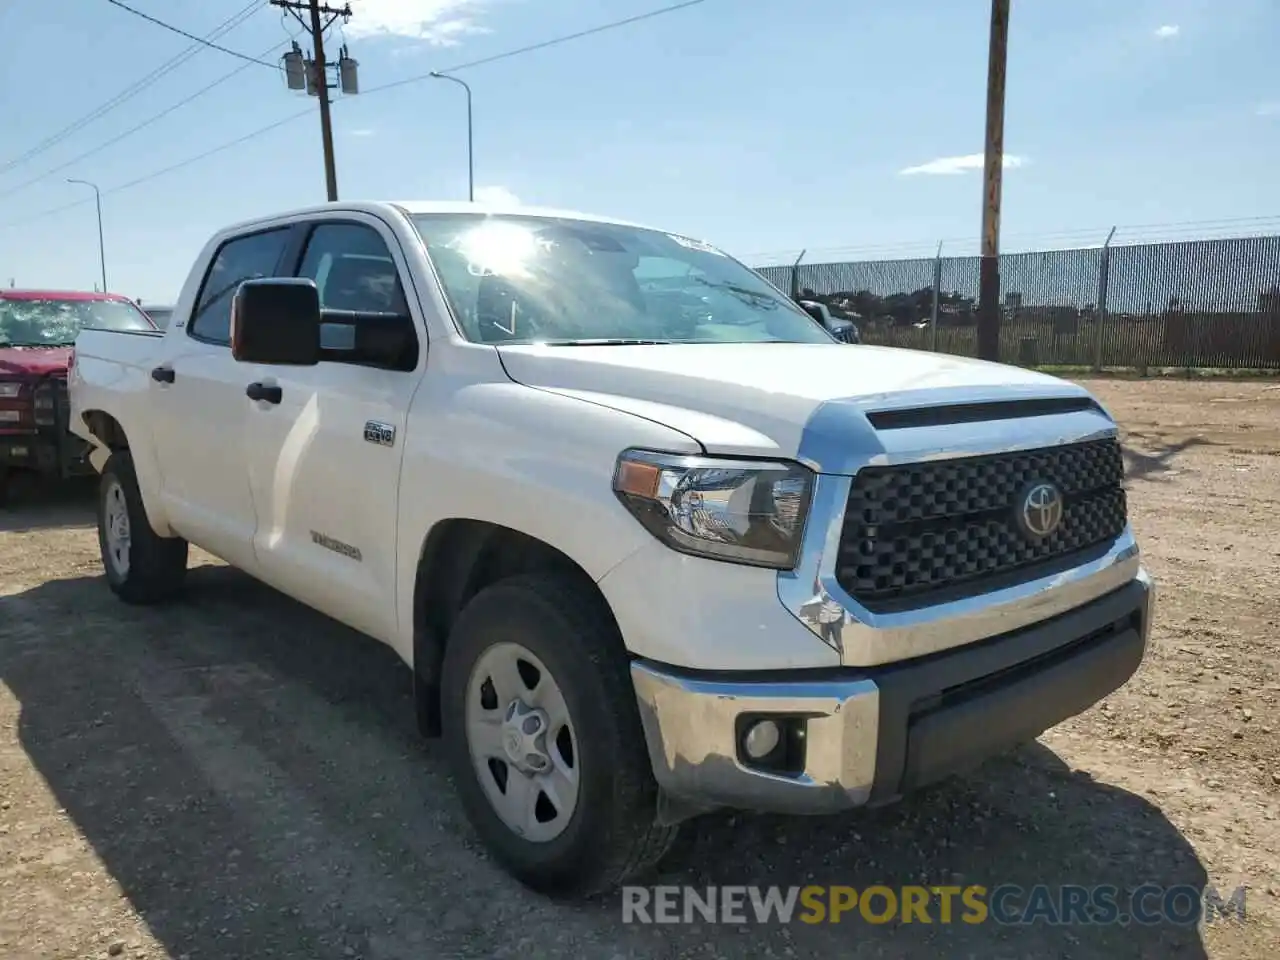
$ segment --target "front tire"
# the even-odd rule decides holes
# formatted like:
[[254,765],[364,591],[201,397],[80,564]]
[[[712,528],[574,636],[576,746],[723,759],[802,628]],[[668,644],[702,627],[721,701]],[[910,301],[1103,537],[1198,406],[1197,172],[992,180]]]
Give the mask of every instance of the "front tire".
[[127,451],[116,451],[110,455],[101,475],[98,502],[98,527],[101,555],[108,585],[115,594],[128,603],[143,605],[157,603],[172,597],[181,589],[187,568],[188,544],[184,539],[160,537],[152,528],[146,514],[131,457]]
[[657,793],[629,674],[629,662],[617,631],[600,601],[563,578],[524,574],[495,584],[478,593],[461,613],[448,640],[442,674],[444,743],[466,816],[496,859],[525,885],[551,895],[583,897],[606,892],[654,865],[669,848],[678,831],[656,823]]

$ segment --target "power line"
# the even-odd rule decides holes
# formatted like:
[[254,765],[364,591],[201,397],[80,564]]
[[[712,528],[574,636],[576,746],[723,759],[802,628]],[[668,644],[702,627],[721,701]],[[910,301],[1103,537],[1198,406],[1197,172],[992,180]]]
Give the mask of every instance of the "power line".
[[[679,3],[584,30],[449,68],[448,72],[454,72],[528,53],[672,12],[702,3],[707,0],[685,0]],[[228,142],[169,166],[152,172],[129,182],[101,191],[104,196],[127,190],[193,164],[258,137],[311,114],[309,107]],[[83,205],[88,199],[71,202],[16,221],[5,222],[0,227],[12,227],[35,221]],[[376,92],[411,83],[430,79],[430,73],[380,86],[366,92]]]
[[[246,62],[230,72],[202,87],[190,95],[154,115],[93,148],[82,153],[42,173],[6,190],[0,191],[0,199],[10,196],[67,169],[147,128],[170,114],[203,96],[222,84],[247,70],[254,64]],[[264,57],[289,41],[282,41],[265,50],[259,56]]]
[[235,139],[210,149],[202,153],[112,188],[103,194],[108,194],[124,191],[193,164],[256,138],[303,117],[311,115],[311,109],[309,106],[303,110],[290,115]]
[[277,69],[277,65],[249,56],[214,43],[207,39],[199,37],[131,7],[119,0],[108,0],[112,5],[176,34],[195,41],[204,46],[248,62],[258,64],[273,69]]
[[[98,119],[134,97],[179,66],[202,48],[201,42],[188,47],[101,105],[35,145],[22,154],[0,165],[0,175],[46,151],[75,133],[84,125]],[[258,0],[251,1],[208,34],[210,38],[223,35],[242,23],[262,8]]]
[[[311,107],[280,119],[262,127],[191,157],[127,182],[101,191],[103,197],[127,190],[181,169],[242,144],[311,114]],[[90,201],[83,199],[48,209],[36,215],[3,224],[3,226],[10,227],[36,221],[80,206]]]
[[511,50],[491,56],[376,86],[361,92],[364,96],[427,80],[435,73],[454,73],[548,48],[650,19],[704,3],[707,0],[684,0],[684,1],[566,35]]

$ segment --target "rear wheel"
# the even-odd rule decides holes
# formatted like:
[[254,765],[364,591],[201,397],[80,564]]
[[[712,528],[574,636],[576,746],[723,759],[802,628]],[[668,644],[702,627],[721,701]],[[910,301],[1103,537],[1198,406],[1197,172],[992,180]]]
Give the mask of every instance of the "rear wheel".
[[101,476],[98,503],[99,542],[106,578],[111,589],[126,602],[140,604],[157,603],[180,591],[187,567],[188,545],[184,539],[161,537],[154,532],[146,515],[130,454],[126,451],[117,451],[109,457]]
[[607,891],[653,865],[669,847],[677,832],[656,822],[657,794],[629,675],[629,663],[613,623],[596,599],[563,578],[525,575],[506,580],[482,590],[463,610],[450,636],[443,669],[443,719],[446,748],[466,814],[496,859],[527,886],[555,895],[586,896]]

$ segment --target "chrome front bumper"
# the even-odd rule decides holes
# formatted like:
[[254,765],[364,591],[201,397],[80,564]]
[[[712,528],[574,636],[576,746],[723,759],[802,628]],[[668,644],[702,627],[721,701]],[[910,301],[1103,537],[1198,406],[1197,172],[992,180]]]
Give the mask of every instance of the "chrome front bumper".
[[[701,675],[636,660],[632,675],[656,780],[668,795],[692,804],[791,813],[820,813],[885,802],[1032,739],[1051,726],[1081,712],[1126,682],[1138,667],[1148,646],[1155,587],[1141,568],[1135,577],[1109,594],[1052,619],[952,651],[887,666],[764,676]],[[802,718],[803,768],[783,774],[754,767],[741,748],[742,718]]]

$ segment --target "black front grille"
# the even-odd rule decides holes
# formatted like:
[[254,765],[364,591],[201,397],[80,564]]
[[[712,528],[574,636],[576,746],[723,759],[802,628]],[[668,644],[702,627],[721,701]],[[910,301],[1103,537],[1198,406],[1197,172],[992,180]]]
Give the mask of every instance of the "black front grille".
[[[1106,546],[1123,533],[1127,522],[1122,453],[1116,438],[1018,452],[896,466],[863,468],[854,479],[846,510],[836,576],[842,587],[869,610],[878,611],[956,599],[1046,574],[1048,569],[1083,561],[1085,555]],[[1058,528],[1042,539],[1027,534],[1018,519],[1025,493],[1038,483],[1053,483],[1062,494],[1063,508]]]

